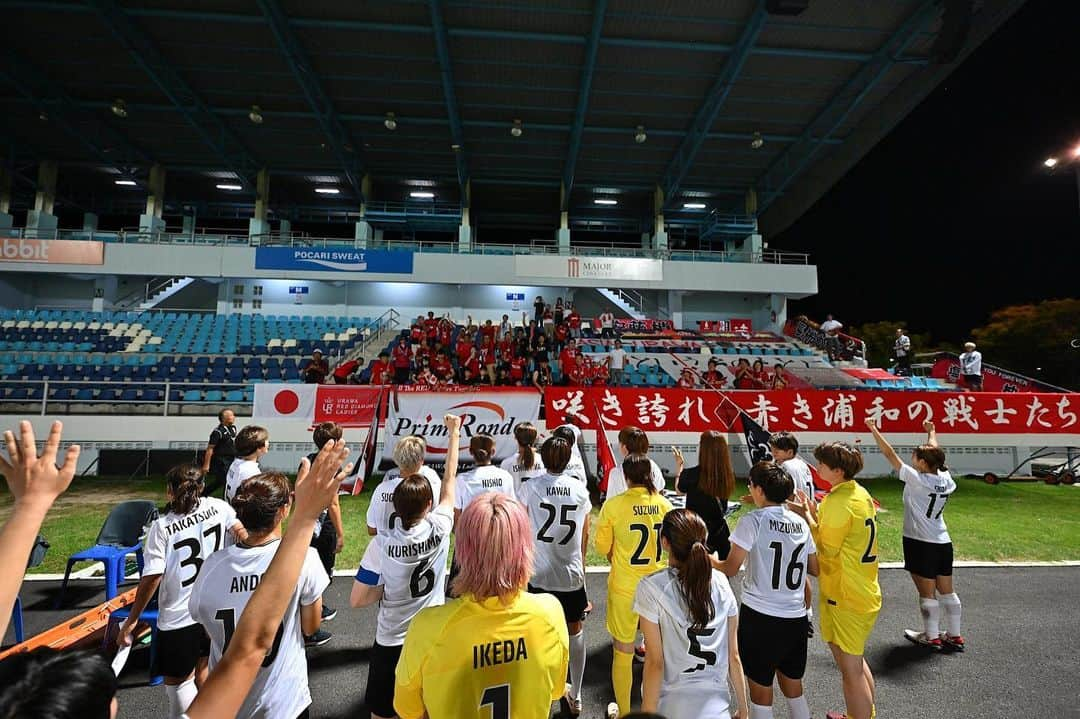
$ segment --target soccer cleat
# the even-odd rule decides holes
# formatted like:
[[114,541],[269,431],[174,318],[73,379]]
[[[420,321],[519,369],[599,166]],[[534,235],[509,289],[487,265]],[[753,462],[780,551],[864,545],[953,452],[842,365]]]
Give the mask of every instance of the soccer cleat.
[[610,702],[607,706],[605,715],[606,719],[618,719],[620,715],[618,704],[615,702]]
[[579,717],[582,710],[582,704],[580,698],[575,699],[571,697],[568,684],[566,691],[560,699],[560,714],[564,717]]
[[333,620],[337,614],[337,610],[328,606],[324,604],[322,607],[322,621],[327,622]]
[[634,657],[636,662],[644,663],[646,655],[646,648],[644,644],[636,646],[634,652]]
[[947,634],[941,634],[940,639],[943,646],[951,651],[962,652],[965,650],[965,643],[962,636],[951,636]]
[[305,648],[321,647],[330,641],[333,635],[324,630],[320,629],[313,635],[303,637]]
[[913,630],[905,630],[904,635],[906,639],[914,643],[936,650],[942,650],[942,641],[939,637],[932,638],[928,638],[924,632],[917,632]]

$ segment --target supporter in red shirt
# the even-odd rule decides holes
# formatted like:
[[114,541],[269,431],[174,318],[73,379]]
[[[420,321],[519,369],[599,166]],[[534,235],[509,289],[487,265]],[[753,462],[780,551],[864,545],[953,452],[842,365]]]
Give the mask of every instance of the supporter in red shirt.
[[484,334],[481,346],[478,353],[480,363],[488,374],[488,379],[493,383],[495,378],[496,350],[491,336]]
[[449,348],[451,344],[454,327],[454,323],[447,318],[443,318],[439,321],[438,330],[438,342],[445,347]]
[[685,389],[692,389],[696,387],[696,384],[691,370],[688,368],[683,370],[676,384],[677,387]]
[[370,384],[375,385],[390,384],[391,378],[391,371],[390,356],[386,351],[379,353],[377,360],[373,362],[370,367]]
[[717,389],[722,388],[727,382],[727,377],[720,372],[718,367],[719,363],[717,359],[710,359],[708,363],[708,369],[703,376],[703,381],[705,386]]
[[569,335],[569,328],[565,322],[560,322],[555,325],[554,334],[554,345],[556,349],[560,348],[567,342]]
[[410,331],[410,339],[413,344],[419,344],[423,342],[425,334],[424,327],[424,322],[422,316],[418,316],[411,326]]
[[464,368],[471,373],[472,377],[479,379],[481,374],[482,366],[477,348],[473,347],[470,351],[470,354],[464,364]]
[[595,363],[592,373],[591,382],[592,386],[606,386],[610,376],[608,365],[606,360]]
[[494,325],[490,319],[485,321],[484,325],[480,327],[480,333],[482,338],[489,338],[493,345],[498,334],[498,326]]
[[564,382],[569,386],[584,386],[588,381],[588,374],[585,362],[573,362],[570,366],[568,370],[564,369],[563,374]]
[[755,388],[764,389],[771,386],[771,378],[761,359],[756,359],[753,364],[751,372],[752,374]]
[[789,385],[784,370],[784,364],[780,362],[777,362],[774,367],[774,371],[772,377],[771,389],[784,389]]
[[415,377],[415,383],[419,385],[430,386],[437,384],[438,379],[432,370],[428,359],[425,356],[421,361]]
[[473,342],[466,332],[462,331],[458,337],[455,352],[460,366],[467,361],[474,346]]
[[566,319],[570,332],[571,337],[576,339],[581,337],[581,315],[571,302],[568,306],[568,313]]
[[453,369],[451,361],[446,350],[442,349],[436,356],[432,364],[432,370],[437,377],[443,380],[447,380],[453,377]]
[[755,385],[753,374],[748,360],[742,357],[736,365],[732,365],[732,371],[734,375],[734,388],[739,390],[748,389],[753,389]]
[[349,384],[350,379],[362,362],[362,358],[359,360],[349,360],[341,363],[334,369],[332,374],[335,384]]
[[412,351],[407,339],[401,336],[392,351],[392,358],[394,370],[394,384],[408,384],[410,371],[412,360]]
[[498,342],[497,349],[497,355],[499,360],[503,362],[508,362],[512,357],[514,353],[514,340],[511,334],[507,333],[501,336]]
[[430,363],[434,355],[434,349],[428,344],[422,344],[415,347],[414,354],[415,363],[418,367],[423,359]]
[[514,355],[509,362],[509,375],[513,384],[520,385],[524,382],[525,376],[528,366],[528,359],[520,355]]
[[429,344],[434,342],[437,337],[438,331],[439,320],[434,316],[434,312],[430,311],[429,310],[427,318],[423,320],[424,334],[426,339]]
[[572,374],[575,366],[578,362],[579,357],[577,346],[573,339],[570,339],[562,350],[559,355],[559,367],[563,375],[568,376]]

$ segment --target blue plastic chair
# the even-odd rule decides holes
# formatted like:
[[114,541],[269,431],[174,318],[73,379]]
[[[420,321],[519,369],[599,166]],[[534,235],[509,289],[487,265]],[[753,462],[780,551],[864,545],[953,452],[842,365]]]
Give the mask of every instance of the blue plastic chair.
[[21,599],[17,594],[12,611],[11,620],[16,644],[21,644],[24,640],[24,630],[22,608]]
[[[149,665],[153,666],[157,651],[158,639],[158,610],[156,597],[152,603],[145,608],[139,617],[139,621],[148,623],[151,628],[151,639]],[[119,626],[130,616],[130,607],[123,607],[112,612],[109,617],[109,622],[104,635],[102,647],[107,649],[113,636],[112,631],[114,625]],[[157,686],[163,683],[163,676],[157,675],[151,675],[148,684],[152,686]]]
[[158,517],[158,510],[151,500],[129,500],[116,505],[106,519],[93,546],[69,557],[60,591],[55,604],[59,608],[68,583],[72,567],[79,562],[102,562],[105,567],[105,588],[107,600],[117,596],[119,583],[123,581],[126,557],[134,553],[141,573],[143,562],[141,538],[145,527]]

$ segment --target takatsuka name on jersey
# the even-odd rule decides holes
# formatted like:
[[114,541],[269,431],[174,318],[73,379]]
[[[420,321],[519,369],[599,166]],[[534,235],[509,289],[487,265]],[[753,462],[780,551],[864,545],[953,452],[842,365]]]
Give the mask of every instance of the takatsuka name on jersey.
[[385,548],[388,557],[393,559],[412,558],[428,554],[438,547],[443,542],[443,536],[434,532],[429,538],[421,542],[404,544],[388,544]]
[[501,641],[491,642],[473,646],[473,665],[474,669],[503,664],[527,659],[527,649],[524,637],[518,637],[516,641],[510,639]]
[[219,514],[218,508],[212,506],[205,510],[200,511],[187,515],[165,527],[166,534],[170,535],[193,526]]

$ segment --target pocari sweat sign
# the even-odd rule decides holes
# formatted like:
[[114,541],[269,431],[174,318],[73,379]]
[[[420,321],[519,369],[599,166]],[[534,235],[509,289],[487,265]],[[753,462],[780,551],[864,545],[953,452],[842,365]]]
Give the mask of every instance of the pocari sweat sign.
[[380,274],[411,274],[413,270],[413,253],[408,251],[397,251],[358,249],[343,246],[318,248],[276,247],[256,247],[255,269],[304,271],[369,273]]

